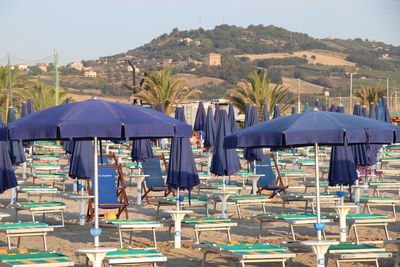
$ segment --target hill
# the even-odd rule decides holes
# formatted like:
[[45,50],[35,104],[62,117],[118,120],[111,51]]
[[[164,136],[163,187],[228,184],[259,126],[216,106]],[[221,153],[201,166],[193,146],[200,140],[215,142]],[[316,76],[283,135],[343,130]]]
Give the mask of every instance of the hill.
[[[187,31],[182,31],[176,28],[170,32],[157,37],[150,42],[134,49],[115,55],[102,57],[92,60],[82,61],[84,67],[97,71],[98,77],[94,78],[83,78],[66,68],[62,68],[61,79],[61,85],[65,88],[75,88],[81,93],[87,89],[99,89],[102,95],[127,97],[131,94],[122,84],[132,84],[132,72],[127,63],[128,59],[140,71],[136,74],[138,82],[146,72],[162,68],[167,65],[173,67],[175,76],[188,78],[188,87],[201,89],[204,93],[202,97],[211,99],[224,96],[227,89],[234,87],[236,83],[243,79],[252,71],[264,69],[269,72],[273,83],[287,83],[291,85],[292,78],[300,78],[306,85],[310,85],[310,98],[317,97],[322,94],[322,89],[330,91],[331,96],[347,95],[348,73],[353,73],[355,89],[377,84],[389,77],[393,91],[400,86],[400,47],[386,44],[378,41],[368,40],[363,40],[359,38],[344,40],[330,37],[323,39],[314,38],[305,33],[293,32],[275,26],[251,25],[245,28],[229,25],[218,25],[214,29],[206,30],[201,28]],[[221,57],[221,65],[211,66],[207,64],[206,57],[211,53],[218,53]]]

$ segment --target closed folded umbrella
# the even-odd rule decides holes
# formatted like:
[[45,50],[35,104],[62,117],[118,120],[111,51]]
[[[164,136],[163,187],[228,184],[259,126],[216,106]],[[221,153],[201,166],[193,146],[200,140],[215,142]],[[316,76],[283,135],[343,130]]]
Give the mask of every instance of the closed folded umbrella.
[[245,128],[247,128],[249,125],[249,118],[251,110],[251,106],[250,104],[246,104],[245,109],[244,127]]
[[35,112],[34,106],[32,101],[33,100],[29,98],[27,101],[27,106],[28,114],[33,114],[31,113]]
[[321,112],[322,111],[327,111],[326,105],[324,104],[322,104]]
[[368,117],[368,110],[366,106],[363,106],[362,108],[362,112],[361,113],[363,117]]
[[383,113],[381,114],[382,120],[388,123],[392,123],[390,116],[390,113],[388,108],[387,99],[386,97],[382,97],[382,109]]
[[340,102],[337,107],[336,112],[339,113],[345,113],[345,109],[343,103]]
[[293,106],[291,110],[291,115],[297,114],[297,107],[295,107]]
[[329,109],[329,112],[336,112],[337,108],[335,104],[332,104]]
[[319,110],[321,110],[320,103],[319,99],[316,99],[314,106],[314,110],[316,108]]
[[273,119],[275,119],[281,117],[280,109],[279,108],[278,104],[275,104],[274,108]]
[[229,105],[228,112],[228,117],[231,128],[231,132],[234,133],[238,130],[237,122],[236,121],[234,109],[233,104],[230,103]]
[[164,113],[163,107],[162,103],[160,103],[157,105],[157,109],[156,110],[162,113]]
[[[8,153],[9,146],[7,141],[0,141],[0,194],[7,190],[15,187],[18,186],[17,180],[15,174],[13,166],[11,161],[9,151]],[[2,119],[0,115],[0,126],[1,126],[5,125],[4,124]],[[14,203],[17,200],[15,199],[11,201]]]
[[265,104],[263,106],[262,120],[263,122],[269,120],[269,113],[268,106],[269,105]]
[[[21,163],[26,161],[25,154],[25,152],[21,141],[10,141],[9,144],[9,152],[11,161],[13,165],[18,165]],[[14,122],[16,119],[15,112],[13,107],[9,107],[7,117],[7,124]]]
[[89,179],[93,177],[94,171],[94,165],[93,158],[94,148],[92,140],[81,140],[79,141],[70,141],[73,143],[73,147],[70,160],[69,175],[71,178],[84,179]]
[[[262,149],[248,148],[246,148],[244,152],[244,158],[249,162],[257,161],[261,161],[263,158],[263,153]],[[257,108],[254,106],[253,106],[250,113],[249,120],[249,127],[255,125],[259,123],[258,120],[258,115]]]
[[204,147],[209,148],[214,146],[216,134],[216,129],[217,131],[216,125],[213,114],[213,111],[211,106],[209,106],[207,112],[206,123],[205,130],[205,134]]
[[219,104],[217,104],[219,103],[215,104],[215,110],[214,119],[216,123],[217,126],[219,122],[221,109]]
[[202,131],[205,129],[206,121],[206,114],[204,106],[202,102],[199,102],[198,107],[196,114],[194,125],[194,130],[197,131]]
[[369,118],[376,119],[376,107],[374,103],[370,103]]
[[307,102],[305,105],[304,112],[309,112],[310,110],[309,104]]

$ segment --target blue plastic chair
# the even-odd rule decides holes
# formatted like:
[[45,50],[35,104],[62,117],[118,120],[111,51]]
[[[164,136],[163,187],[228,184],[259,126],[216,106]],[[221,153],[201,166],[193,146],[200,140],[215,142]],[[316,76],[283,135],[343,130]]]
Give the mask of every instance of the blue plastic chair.
[[[271,198],[275,197],[279,193],[287,189],[289,186],[284,186],[283,181],[279,173],[278,167],[275,159],[273,154],[268,154],[263,157],[262,161],[258,161],[256,165],[256,174],[264,174],[259,179],[257,183],[258,190],[257,194],[268,196]],[[272,168],[271,158],[273,159],[278,175],[278,177],[275,173]],[[263,189],[264,190],[273,191],[269,194],[262,194]]]
[[161,163],[160,158],[156,157],[155,158],[147,159],[142,162],[143,175],[150,175],[144,179],[144,183],[142,183],[142,189],[144,193],[141,199],[145,199],[148,203],[149,193],[152,192],[164,192],[164,196],[168,196],[171,192],[167,186],[164,180],[163,175],[160,164]]

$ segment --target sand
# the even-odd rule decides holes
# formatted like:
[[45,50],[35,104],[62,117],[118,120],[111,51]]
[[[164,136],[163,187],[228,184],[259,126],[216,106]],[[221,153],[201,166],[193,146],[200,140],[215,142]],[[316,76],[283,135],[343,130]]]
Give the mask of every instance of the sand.
[[[72,192],[72,181],[68,180],[66,192],[58,194],[55,200],[65,202],[68,207],[65,213],[65,228],[57,228],[47,236],[49,250],[62,252],[70,257],[77,264],[74,266],[84,266],[85,261],[84,257],[76,257],[73,252],[78,248],[93,246],[93,239],[89,233],[90,225],[79,226],[78,218],[79,208],[77,202],[68,198]],[[262,213],[261,207],[248,207],[242,209],[243,219],[237,219],[234,206],[228,206],[228,215],[240,225],[232,229],[232,240],[245,240],[251,242],[268,242],[278,245],[283,241],[290,241],[288,234],[288,224],[277,222],[265,224],[262,238],[257,240],[259,224],[248,219],[251,215]],[[202,253],[190,247],[194,242],[194,233],[188,228],[183,227],[182,236],[182,249],[174,249],[172,238],[168,238],[168,226],[157,231],[158,249],[168,257],[168,261],[164,266],[181,266],[196,267],[201,264]],[[127,183],[127,192],[130,203],[129,208],[130,219],[167,219],[171,217],[164,211],[172,207],[163,207],[159,217],[156,217],[156,206],[147,204],[139,207],[135,205],[136,193],[136,187]],[[100,241],[102,246],[119,247],[117,230],[103,229]],[[361,240],[383,239],[383,230],[379,228],[370,227],[359,230]],[[150,232],[134,233],[134,242],[130,245],[134,247],[147,247],[152,245]],[[293,266],[315,266],[315,256],[311,254],[297,254],[293,261]],[[233,266],[233,261],[229,258],[210,255],[208,258],[209,266]],[[298,240],[316,239],[316,232],[310,226],[297,229],[297,236]],[[205,232],[200,236],[201,241],[213,241],[226,240],[226,234],[222,232]],[[41,238],[37,237],[22,238],[21,247],[28,248],[42,248]],[[10,198],[10,192],[6,191],[0,198],[1,207],[0,212],[14,213],[13,208],[7,208]],[[396,222],[389,225],[389,231],[392,238],[400,236],[400,223]],[[327,225],[327,231],[328,239],[338,238],[338,225]],[[303,203],[290,204],[289,210],[301,212],[304,208]],[[267,212],[280,212],[281,204],[272,204],[267,207]],[[52,224],[60,222],[58,215],[48,215],[46,218],[48,223]],[[19,220],[30,222],[31,218],[28,212],[19,212]],[[381,266],[393,266],[393,260],[380,260]],[[204,215],[204,208],[193,208],[195,215]],[[379,208],[379,213],[391,214],[390,208]],[[6,247],[6,240],[4,234],[0,241],[0,247]],[[396,251],[395,245],[386,245],[387,250]],[[387,196],[395,196],[394,192],[383,192]],[[367,266],[359,262],[351,266]],[[349,238],[350,242],[355,239],[352,232]],[[26,195],[20,194],[18,199],[23,200]],[[3,219],[3,221],[12,221],[13,217]],[[217,217],[220,211],[218,204],[216,212]],[[247,265],[250,266],[266,266],[261,264]],[[296,184],[295,180],[291,180],[289,184]],[[30,184],[32,180],[28,179],[25,184]],[[393,177],[394,180],[400,181],[399,177]],[[267,266],[281,266],[277,264],[271,264]],[[323,211],[333,212],[331,210],[323,209]]]

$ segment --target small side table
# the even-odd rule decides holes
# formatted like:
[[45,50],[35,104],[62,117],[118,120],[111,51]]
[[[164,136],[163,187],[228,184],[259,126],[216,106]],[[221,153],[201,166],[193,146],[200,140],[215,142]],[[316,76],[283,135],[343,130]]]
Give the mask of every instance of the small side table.
[[316,266],[319,267],[325,267],[325,255],[327,251],[331,245],[338,245],[339,243],[338,241],[332,240],[314,240],[310,241],[303,241],[299,243],[307,246],[311,246],[314,252],[317,256],[317,262]]
[[336,206],[331,206],[331,208],[334,208],[338,214],[339,216],[340,227],[339,231],[340,235],[340,242],[346,242],[347,238],[346,230],[347,232],[346,223],[346,217],[350,210],[350,209],[358,207],[355,205],[334,205]]
[[93,198],[93,196],[85,195],[72,195],[68,198],[74,199],[78,201],[80,205],[80,212],[79,219],[80,225],[85,225],[86,221],[86,204],[89,199]]
[[137,188],[137,199],[136,203],[138,206],[142,204],[142,184],[145,178],[149,176],[150,175],[134,174],[129,174],[130,178],[134,178],[136,180]]
[[232,193],[233,192],[228,192],[223,191],[219,192],[213,192],[212,194],[216,195],[220,198],[221,202],[221,217],[223,218],[227,218],[227,201],[229,197]]
[[244,174],[246,175],[242,175],[242,177],[247,179],[251,180],[252,184],[252,195],[257,195],[257,183],[260,177],[265,175],[255,174]]
[[191,210],[170,210],[169,209],[168,214],[169,212],[174,221],[174,227],[175,231],[174,238],[174,242],[175,248],[181,248],[181,222],[187,213],[188,214],[193,213],[193,211]]
[[76,255],[86,255],[87,258],[92,262],[92,266],[95,267],[100,267],[102,266],[102,262],[108,252],[112,252],[117,250],[117,248],[105,247],[95,247],[91,248],[82,248],[78,249],[75,251]]

